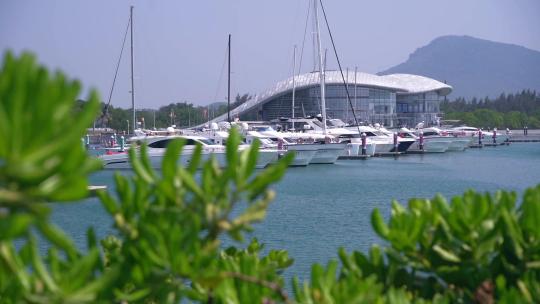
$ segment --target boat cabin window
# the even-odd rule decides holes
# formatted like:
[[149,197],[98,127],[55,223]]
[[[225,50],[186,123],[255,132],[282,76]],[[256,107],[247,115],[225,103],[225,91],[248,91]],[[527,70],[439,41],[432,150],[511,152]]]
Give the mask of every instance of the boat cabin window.
[[164,140],[160,140],[150,143],[148,146],[151,148],[166,148],[166,147],[169,143],[171,139],[162,139]]
[[259,138],[259,141],[264,144],[273,144],[272,140],[271,140],[267,138]]
[[188,146],[192,146],[197,144],[198,142],[192,139],[189,138],[185,140],[185,145]]
[[426,136],[436,136],[440,135],[436,132],[432,131],[426,131],[428,132],[424,132],[423,135]]
[[[174,140],[174,138],[168,138],[170,139],[165,139],[156,141],[148,145],[151,148],[166,148],[168,144],[169,144],[171,140]],[[199,144],[204,144],[209,145],[211,144],[208,140],[204,139],[199,139],[195,140],[189,138],[184,140],[184,145],[189,146],[191,146]]]
[[414,137],[411,133],[405,132],[399,132],[398,135],[403,138],[414,138]]
[[272,127],[268,126],[253,126],[253,130],[257,131],[257,132],[274,131],[275,131]]

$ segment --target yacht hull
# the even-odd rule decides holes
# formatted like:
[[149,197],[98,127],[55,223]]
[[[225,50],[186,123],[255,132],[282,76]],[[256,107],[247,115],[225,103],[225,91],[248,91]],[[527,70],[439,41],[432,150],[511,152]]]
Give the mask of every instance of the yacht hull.
[[311,144],[294,144],[285,146],[287,153],[292,153],[295,155],[294,159],[290,165],[291,166],[307,166],[313,158],[317,152],[317,145]]
[[326,143],[322,144],[319,144],[317,151],[313,158],[311,159],[310,164],[333,164],[337,161],[338,157],[342,154],[346,147],[346,143]]
[[[100,157],[104,164],[104,169],[132,169],[128,154],[126,153],[117,153],[119,154],[104,155]],[[256,168],[260,169],[265,167],[271,163],[277,161],[278,157],[278,150],[260,150],[257,159]],[[212,152],[203,152],[201,156],[203,163],[213,157],[221,168],[227,167],[226,151]],[[164,151],[149,151],[148,154],[149,160],[152,168],[157,169],[161,169],[164,155],[166,153]],[[185,167],[190,164],[192,153],[182,153],[177,162],[180,165]]]
[[447,150],[448,151],[463,151],[468,147],[470,143],[470,139],[466,138],[454,138],[450,144]]
[[375,150],[374,152],[375,154],[380,153],[385,153],[389,152],[395,148],[393,143],[375,143]]
[[[398,146],[398,152],[406,152],[412,145],[415,141],[413,140],[409,140],[405,141],[399,141]],[[396,152],[395,149],[394,145],[390,151],[391,152]]]
[[[352,142],[354,143],[349,143],[347,148],[342,155],[347,156],[353,156],[362,155],[362,144],[360,143]],[[372,143],[367,143],[366,146],[366,155],[368,155],[373,156],[375,152],[375,145]]]
[[447,151],[449,146],[450,146],[451,141],[443,139],[426,139],[424,143],[424,151],[430,153],[443,153]]

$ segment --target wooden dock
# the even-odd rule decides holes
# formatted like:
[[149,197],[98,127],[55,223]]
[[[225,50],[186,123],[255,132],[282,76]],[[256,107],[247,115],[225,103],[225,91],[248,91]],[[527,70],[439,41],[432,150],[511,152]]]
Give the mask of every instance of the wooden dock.
[[538,135],[529,135],[527,136],[513,136],[508,140],[511,142],[540,142],[540,136]]
[[339,155],[338,160],[365,160],[369,158],[371,156],[367,155],[348,155],[344,156],[340,156]]
[[503,142],[499,143],[485,143],[484,146],[491,147],[501,146],[508,145],[511,143],[509,142]]
[[381,153],[377,153],[373,156],[380,157],[395,157],[399,156],[403,154],[403,152],[379,152]]
[[425,150],[415,149],[408,149],[406,152],[406,154],[426,154],[427,152]]

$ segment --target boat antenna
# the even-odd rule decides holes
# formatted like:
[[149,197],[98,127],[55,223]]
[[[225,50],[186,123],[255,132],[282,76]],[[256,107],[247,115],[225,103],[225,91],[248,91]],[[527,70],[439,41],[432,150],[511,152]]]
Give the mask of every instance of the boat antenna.
[[103,109],[100,118],[101,119],[107,115],[108,114],[108,110],[111,104],[112,98],[113,93],[117,76],[123,53],[123,51],[125,47],[125,43],[127,39],[127,35],[130,27],[131,16],[130,15],[130,19],[127,24],[126,29],[124,36],[120,53],[117,63],[115,72],[111,88],[109,94],[108,101],[104,108]]
[[229,34],[228,39],[228,86],[227,105],[227,118],[229,123],[231,122],[230,115],[230,84],[231,64],[231,34]]
[[135,134],[136,125],[135,100],[134,79],[134,75],[133,44],[133,10],[134,6],[130,6],[130,19],[131,39],[130,38],[131,46],[131,92],[132,106],[132,110],[133,134]]
[[[346,84],[346,82],[337,52],[333,38],[332,32],[331,32],[327,18],[327,16],[323,5],[322,0],[319,0],[325,21],[331,41],[336,58],[338,65],[346,91],[348,101],[351,108],[352,112],[359,134],[361,134],[356,114],[353,106],[352,103],[349,92],[348,87]],[[318,0],[314,0],[315,2]],[[356,83],[355,86],[356,88]]]

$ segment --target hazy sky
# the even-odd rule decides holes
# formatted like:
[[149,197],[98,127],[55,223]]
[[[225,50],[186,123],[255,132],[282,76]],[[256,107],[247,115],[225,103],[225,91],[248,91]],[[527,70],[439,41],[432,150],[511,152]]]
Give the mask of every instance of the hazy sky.
[[[134,4],[135,81],[136,107],[157,108],[168,103],[188,101],[197,104],[206,104],[215,100],[224,101],[226,97],[226,66],[220,81],[220,74],[226,59],[227,34],[232,33],[232,93],[258,93],[291,75],[293,44],[301,47],[309,0],[229,0],[154,1],[93,0],[89,1],[63,0],[52,1],[38,0],[0,0],[0,49],[25,50],[35,52],[41,62],[52,68],[60,68],[70,76],[80,79],[86,87],[95,87],[101,92],[102,99],[107,100],[129,15],[129,6]],[[468,35],[485,39],[522,45],[540,51],[540,0],[534,0],[332,0],[325,0],[325,6],[343,67],[354,69],[356,65],[360,71],[375,73],[405,61],[410,53],[441,35]],[[113,106],[130,107],[129,39],[122,61],[112,101]],[[311,70],[313,65],[312,55],[311,30],[309,25],[304,54],[303,72]],[[334,56],[328,56],[328,68],[336,68]],[[331,47],[326,37],[323,45]]]

